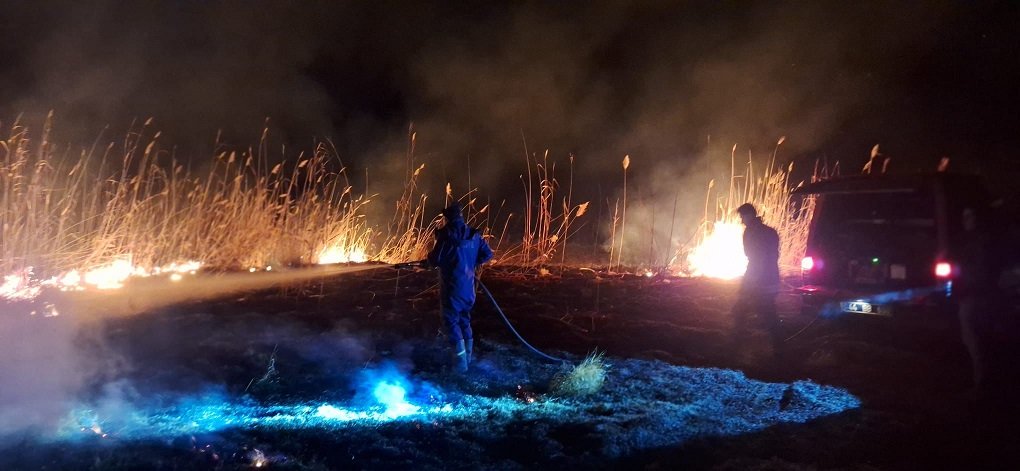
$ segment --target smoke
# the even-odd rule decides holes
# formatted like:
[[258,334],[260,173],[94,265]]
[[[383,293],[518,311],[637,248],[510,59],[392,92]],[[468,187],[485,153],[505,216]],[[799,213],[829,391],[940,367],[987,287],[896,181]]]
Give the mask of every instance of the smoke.
[[0,338],[4,339],[0,360],[0,374],[4,378],[0,385],[0,400],[5,405],[0,410],[0,436],[35,427],[54,427],[67,411],[67,401],[71,393],[81,386],[84,379],[82,373],[83,365],[76,347],[77,324],[72,319],[57,317],[47,318],[3,312],[0,316]]
[[98,319],[128,316],[182,303],[214,299],[234,293],[247,292],[315,280],[340,274],[386,268],[388,265],[323,265],[289,270],[279,268],[275,271],[251,273],[227,273],[202,275],[195,278],[185,278],[183,282],[173,283],[164,278],[144,279],[137,280],[126,288],[113,291],[88,291],[81,293],[72,293],[60,300],[79,316],[88,319]]
[[[841,5],[804,2],[677,5],[655,1],[624,3],[490,3],[466,5],[336,2],[215,2],[148,4],[113,2],[11,6],[2,13],[12,19],[0,38],[9,65],[0,75],[0,116],[37,115],[56,109],[58,142],[90,142],[109,123],[113,140],[133,120],[153,116],[163,142],[177,147],[177,158],[199,162],[208,157],[219,129],[221,144],[243,148],[256,144],[266,117],[270,117],[272,159],[310,150],[314,138],[331,138],[356,185],[390,203],[403,190],[409,123],[415,124],[417,161],[427,163],[419,188],[432,197],[429,210],[437,210],[448,181],[457,195],[478,187],[481,197],[519,209],[526,153],[541,156],[547,148],[563,175],[568,155],[576,155],[575,200],[615,201],[621,180],[618,161],[628,153],[634,161],[630,182],[659,208],[670,206],[679,188],[684,226],[693,226],[707,180],[728,177],[728,148],[734,144],[763,157],[780,135],[788,137],[781,160],[795,160],[802,170],[824,157],[856,169],[876,142],[893,158],[893,169],[929,168],[943,155],[978,152],[976,135],[946,116],[945,90],[1007,92],[1014,82],[987,68],[972,69],[964,61],[968,50],[980,50],[985,63],[1012,57],[1015,39],[1002,43],[1008,28],[985,20],[1002,16],[1002,8],[944,4],[907,5],[863,2]],[[1016,118],[1008,104],[995,106],[1006,119],[994,119],[995,129],[1008,130]],[[392,207],[382,203],[368,206],[374,221],[385,221]]]
[[109,347],[104,326],[94,320],[72,315],[44,316],[40,314],[30,315],[7,303],[0,313],[0,333],[4,341],[0,349],[0,374],[5,379],[0,386],[0,398],[5,406],[0,411],[0,437],[16,434],[38,434],[46,438],[66,428],[73,419],[70,415],[74,408],[87,401],[93,413],[108,414],[125,409],[125,404],[139,398],[131,383],[124,380],[122,376],[130,372],[132,365],[124,356]]
[[[895,73],[874,74],[904,51],[929,46],[923,37],[912,34],[939,24],[942,13],[935,8],[914,16],[909,24],[898,24],[899,15],[918,13],[868,7],[831,9],[806,5],[745,5],[715,8],[677,8],[666,5],[640,3],[627,6],[556,7],[525,6],[464,31],[456,38],[430,42],[413,70],[424,85],[425,122],[438,128],[436,139],[452,140],[478,155],[515,156],[522,150],[522,132],[532,144],[532,152],[551,147],[554,156],[577,152],[597,172],[611,171],[623,153],[660,162],[676,158],[681,152],[699,150],[708,134],[723,142],[756,145],[787,134],[798,152],[814,148],[826,140],[833,129],[881,96],[878,88],[897,78]],[[886,15],[868,16],[871,10]]]
[[370,369],[363,369],[354,376],[354,393],[351,404],[357,407],[369,408],[381,405],[385,409],[384,414],[390,417],[396,417],[416,412],[420,407],[414,404],[429,405],[442,404],[445,396],[438,387],[428,382],[414,379],[410,374],[413,365],[408,363],[385,361]]
[[344,2],[312,2],[296,7],[275,2],[241,2],[142,4],[103,1],[85,6],[72,1],[64,5],[14,6],[7,12],[13,27],[4,34],[15,66],[5,73],[4,112],[55,110],[87,140],[95,135],[97,123],[109,123],[117,130],[132,118],[155,117],[173,143],[211,143],[217,129],[224,128],[237,144],[246,145],[257,135],[266,116],[294,143],[307,144],[309,136],[332,137],[346,148],[364,151],[402,141],[405,124],[411,120],[451,163],[470,153],[485,161],[519,153],[522,130],[536,148],[551,147],[557,155],[579,150],[657,154],[683,146],[697,146],[706,134],[720,134],[737,143],[784,133],[809,148],[860,105],[870,103],[895,74],[882,68],[892,63],[905,67],[903,53],[932,47],[924,33],[942,25],[949,7],[912,8],[885,4],[825,7],[799,3],[677,7],[668,3],[445,6],[434,5],[410,10],[400,4],[371,6]]
[[[306,29],[283,29],[269,11],[238,4],[196,3],[138,4],[108,1],[85,5],[76,2],[56,3],[32,12],[33,22],[12,21],[17,27],[5,33],[22,77],[4,92],[5,121],[23,111],[30,118],[55,109],[60,125],[55,128],[58,142],[91,142],[106,123],[119,133],[132,121],[153,117],[170,142],[184,147],[192,155],[211,149],[218,129],[223,129],[226,142],[246,146],[254,143],[267,116],[281,133],[296,137],[308,132],[323,132],[330,126],[325,117],[326,95],[322,87],[301,73],[312,59],[314,43],[308,38]],[[37,9],[25,4],[5,13],[13,18],[24,18],[21,8]]]
[[[378,268],[373,266],[349,267],[334,266],[281,272],[209,275],[174,283],[165,279],[135,280],[119,290],[103,292],[62,293],[46,291],[33,303],[55,307],[60,315],[27,314],[31,310],[46,312],[29,303],[9,303],[0,305],[0,336],[4,341],[0,348],[0,400],[5,405],[0,411],[0,436],[18,433],[38,433],[44,436],[93,426],[91,422],[131,416],[134,411],[150,407],[163,407],[181,394],[224,394],[221,378],[203,376],[186,368],[164,374],[152,370],[160,365],[136,365],[121,350],[132,347],[129,339],[120,338],[117,346],[111,336],[122,335],[123,323],[132,321],[134,315],[157,311],[177,304],[216,299],[232,293],[253,291],[281,285],[304,282],[341,273]],[[309,362],[336,373],[338,378],[349,378],[373,357],[374,351],[370,340],[340,325],[326,332],[310,333],[293,324],[292,320],[282,319],[277,322],[235,325],[216,333],[181,331],[180,325],[171,331],[161,330],[161,322],[147,321],[140,333],[145,339],[133,348],[142,348],[159,358],[159,351],[176,352],[195,335],[208,335],[206,342],[230,344],[241,338],[255,347],[270,352],[283,343],[294,363]],[[69,416],[75,410],[85,410],[95,418]],[[344,383],[343,387],[353,390],[359,386]],[[245,386],[239,380],[234,389]]]

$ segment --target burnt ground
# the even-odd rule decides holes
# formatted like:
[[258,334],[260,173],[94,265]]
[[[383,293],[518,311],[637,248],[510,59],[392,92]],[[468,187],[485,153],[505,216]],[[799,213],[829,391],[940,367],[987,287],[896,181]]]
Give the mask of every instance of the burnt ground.
[[[3,440],[0,466],[22,469],[235,469],[261,465],[290,469],[441,469],[582,467],[644,469],[844,469],[1003,468],[1017,465],[1016,336],[1019,315],[1016,310],[999,312],[994,321],[994,381],[988,391],[973,391],[968,360],[954,328],[873,318],[817,318],[801,311],[792,293],[780,296],[785,350],[777,358],[760,328],[738,342],[731,341],[729,310],[736,284],[709,280],[605,274],[577,268],[542,276],[488,270],[482,279],[523,337],[541,350],[576,361],[597,348],[611,365],[604,388],[592,397],[566,398],[550,395],[549,383],[565,366],[541,360],[520,346],[481,292],[474,316],[478,359],[467,377],[448,370],[448,349],[441,333],[434,273],[379,269],[203,302],[183,304],[102,322],[79,339],[84,353],[114,359],[76,394],[83,405],[57,437],[39,432],[23,432]],[[371,410],[364,385],[396,376],[407,382],[410,402],[436,412],[390,420],[324,420],[314,404],[340,404]],[[305,415],[273,406],[312,403]]]

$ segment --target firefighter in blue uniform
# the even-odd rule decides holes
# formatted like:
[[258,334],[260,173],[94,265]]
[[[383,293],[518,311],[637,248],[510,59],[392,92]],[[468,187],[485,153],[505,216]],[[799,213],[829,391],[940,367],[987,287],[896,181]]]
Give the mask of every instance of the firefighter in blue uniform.
[[478,230],[467,226],[461,213],[461,206],[456,201],[442,211],[446,224],[435,232],[435,245],[428,255],[427,261],[429,266],[438,268],[440,276],[440,295],[442,315],[449,339],[453,347],[454,365],[459,372],[466,372],[471,361],[473,348],[473,337],[470,314],[475,301],[475,275],[477,267],[493,258],[493,252]]

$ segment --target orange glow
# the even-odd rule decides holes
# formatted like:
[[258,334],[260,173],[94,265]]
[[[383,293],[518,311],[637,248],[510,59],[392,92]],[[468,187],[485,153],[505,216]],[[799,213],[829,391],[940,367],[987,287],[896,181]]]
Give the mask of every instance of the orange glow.
[[724,279],[734,279],[743,276],[747,266],[747,259],[743,251],[743,226],[737,222],[730,222],[718,221],[713,226],[712,230],[696,248],[687,256],[692,275]]
[[347,263],[353,262],[358,263],[367,262],[366,249],[358,247],[350,247],[346,248],[337,246],[329,246],[320,251],[317,257],[317,264],[324,264]]
[[131,263],[130,257],[116,260],[109,264],[91,269],[85,272],[81,279],[86,285],[100,290],[121,288],[126,280],[135,273],[135,269]]
[[40,287],[31,283],[31,278],[32,268],[30,267],[21,272],[4,276],[2,284],[0,284],[0,298],[4,298],[12,300],[26,300],[35,298],[40,293]]
[[165,275],[172,281],[180,281],[185,274],[195,274],[202,266],[202,262],[192,261],[170,264],[165,266],[148,269],[133,265],[131,254],[114,259],[108,263],[89,268],[71,270],[45,280],[33,278],[32,268],[28,268],[19,273],[4,276],[0,289],[0,298],[15,300],[30,300],[36,298],[45,287],[54,288],[64,291],[78,291],[90,289],[107,290],[122,288],[127,280],[133,277],[147,277]]

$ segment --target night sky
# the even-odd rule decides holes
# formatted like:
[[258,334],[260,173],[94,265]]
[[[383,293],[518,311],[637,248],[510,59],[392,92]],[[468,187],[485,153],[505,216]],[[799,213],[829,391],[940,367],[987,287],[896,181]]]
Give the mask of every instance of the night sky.
[[133,120],[154,117],[163,144],[176,146],[179,159],[208,159],[218,130],[227,146],[254,145],[268,116],[276,150],[286,143],[289,153],[311,149],[314,139],[332,139],[347,165],[381,182],[401,173],[409,123],[417,129],[419,158],[431,165],[432,178],[466,187],[465,162],[470,158],[473,183],[497,192],[518,187],[525,149],[563,161],[574,153],[582,193],[618,186],[622,156],[630,154],[635,182],[653,192],[672,184],[687,185],[700,195],[709,174],[727,166],[730,146],[764,160],[780,136],[787,136],[780,158],[808,170],[817,158],[840,162],[846,173],[857,172],[876,143],[897,171],[932,170],[942,155],[951,157],[954,169],[984,172],[998,188],[1020,176],[1015,157],[1020,144],[1018,7],[1015,2],[415,2],[94,2],[11,2],[0,11],[0,118],[6,128],[20,112],[28,124],[38,126],[46,110],[55,110],[57,139],[69,143],[91,143],[107,124],[111,138],[121,137]]

